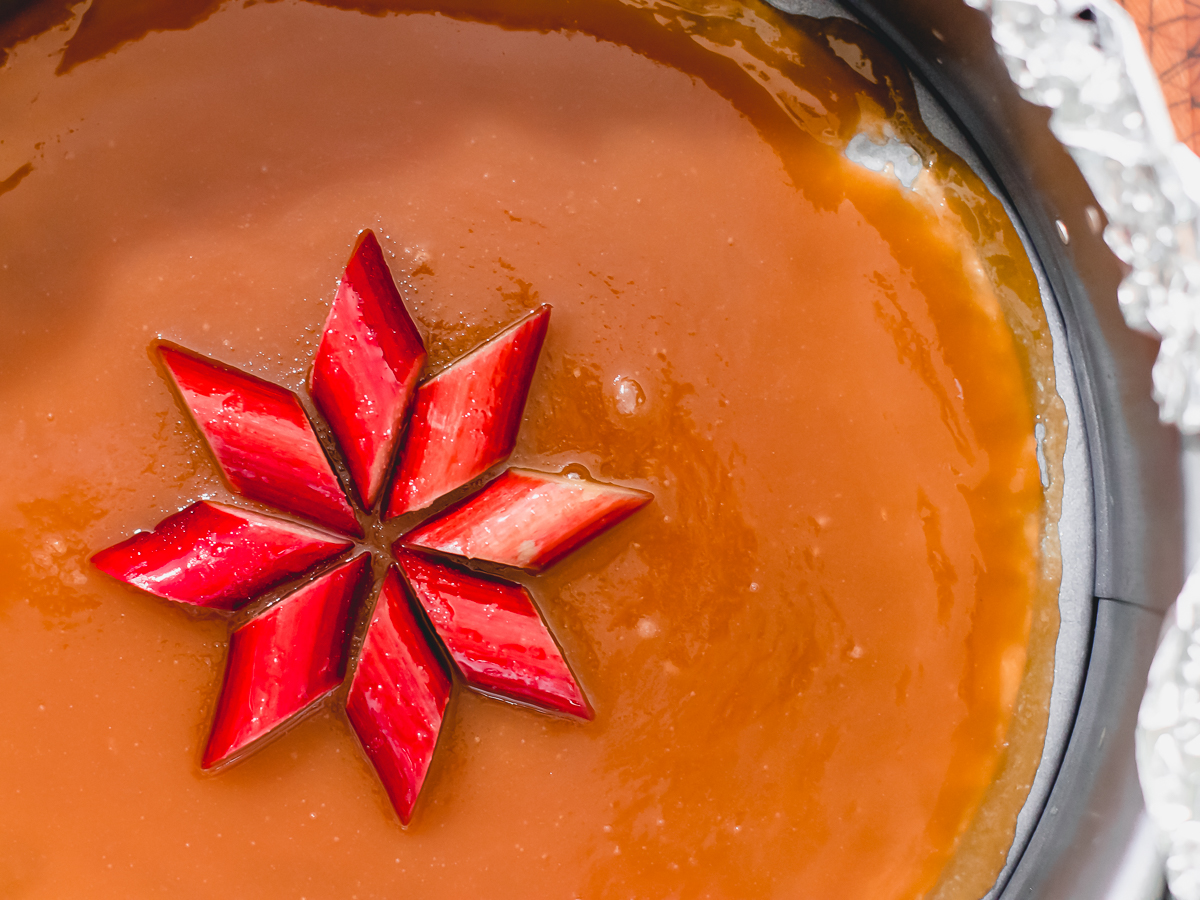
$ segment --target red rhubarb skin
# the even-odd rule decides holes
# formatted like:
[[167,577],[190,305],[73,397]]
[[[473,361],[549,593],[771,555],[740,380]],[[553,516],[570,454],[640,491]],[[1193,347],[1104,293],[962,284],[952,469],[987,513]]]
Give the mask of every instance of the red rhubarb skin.
[[426,355],[425,347],[397,289],[375,235],[369,230],[362,232],[341,279],[319,344],[310,383],[312,397],[337,438],[353,481],[367,508],[372,507],[382,489]]
[[652,501],[653,495],[639,490],[512,467],[473,495],[446,509],[400,538],[402,544],[537,571],[550,565]]
[[336,688],[345,676],[351,608],[369,569],[369,555],[363,554],[299,589],[232,632],[225,678],[209,740],[201,762],[204,769],[220,765]]
[[395,478],[386,505],[386,519],[423,508],[480,475],[509,456],[515,445],[532,379],[547,330],[551,308],[546,304],[418,387]]
[[308,418],[295,395],[284,388],[184,350],[162,344],[158,352],[176,388],[200,430],[230,486],[243,495],[351,535],[362,536],[361,528]]
[[304,526],[219,503],[200,501],[161,521],[152,532],[142,532],[91,556],[92,564],[104,573],[164,599],[220,610],[237,610],[260,594],[349,549],[353,544]]
[[538,708],[583,719],[592,719],[593,713],[527,591],[521,585],[468,572],[396,546],[393,552],[408,582],[467,684],[475,689]]
[[426,777],[436,745],[452,687],[452,680],[422,631],[394,566],[386,574],[351,685],[346,709],[351,724],[402,822],[408,824]]

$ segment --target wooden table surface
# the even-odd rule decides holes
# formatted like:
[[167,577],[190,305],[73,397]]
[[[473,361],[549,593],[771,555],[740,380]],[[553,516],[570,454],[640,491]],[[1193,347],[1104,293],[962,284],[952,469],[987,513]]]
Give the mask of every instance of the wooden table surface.
[[1178,136],[1196,151],[1200,153],[1200,0],[1119,0],[1137,22],[1152,63],[1159,76]]

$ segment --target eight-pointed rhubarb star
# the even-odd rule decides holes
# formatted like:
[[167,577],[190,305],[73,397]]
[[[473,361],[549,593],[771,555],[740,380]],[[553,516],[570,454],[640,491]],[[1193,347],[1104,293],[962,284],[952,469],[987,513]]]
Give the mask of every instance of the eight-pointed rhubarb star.
[[[477,480],[512,455],[551,310],[544,305],[419,385],[427,351],[370,230],[361,233],[333,300],[308,387],[336,446],[326,446],[294,392],[177,346],[161,344],[157,355],[232,490],[318,526],[202,500],[92,557],[97,569],[167,600],[215,610],[254,612],[232,630],[224,680],[202,766],[219,767],[254,749],[330,694],[343,696],[349,720],[403,823],[408,823],[430,765],[455,678],[476,691],[551,712],[590,720],[592,710],[525,587],[466,567],[463,557],[537,571],[548,566],[650,501],[645,491],[525,469],[510,469],[405,533],[375,569],[383,573],[373,610],[369,608],[370,555],[351,550],[364,533],[360,519],[415,513]],[[337,695],[357,646],[358,658],[347,692]]]

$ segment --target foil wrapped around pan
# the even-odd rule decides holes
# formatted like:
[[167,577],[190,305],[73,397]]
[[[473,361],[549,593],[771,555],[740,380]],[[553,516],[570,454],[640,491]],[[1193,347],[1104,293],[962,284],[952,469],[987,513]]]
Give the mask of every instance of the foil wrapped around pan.
[[1200,433],[1200,251],[1198,225],[1200,210],[1200,159],[1176,138],[1160,86],[1142,47],[1137,28],[1126,12],[1111,0],[967,0],[991,13],[993,39],[1024,99],[1051,108],[1050,128],[1079,166],[1106,215],[1105,242],[1129,268],[1117,296],[1128,326],[1160,337],[1160,351],[1152,375],[1161,419],[1187,433]]
[[[965,0],[990,15],[995,44],[1024,99],[1051,109],[1050,127],[1075,160],[1109,221],[1103,233],[1108,246],[1129,268],[1117,295],[1127,325],[1160,338],[1160,349],[1153,371],[1154,392],[1162,421],[1176,425],[1184,434],[1200,434],[1200,159],[1176,137],[1158,81],[1145,54],[1137,28],[1126,12],[1111,0]],[[1200,900],[1200,572],[1195,571],[1171,611],[1149,677],[1136,735],[1137,763],[1148,812],[1158,831],[1171,893],[1179,900]]]

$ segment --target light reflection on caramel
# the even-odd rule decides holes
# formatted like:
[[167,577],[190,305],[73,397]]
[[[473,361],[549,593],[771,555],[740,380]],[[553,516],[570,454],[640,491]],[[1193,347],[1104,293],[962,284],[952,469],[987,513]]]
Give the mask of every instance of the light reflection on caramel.
[[97,498],[80,485],[61,496],[31,501],[18,505],[17,512],[24,522],[21,526],[0,532],[0,617],[4,617],[15,603],[28,602],[42,614],[47,629],[74,628],[81,624],[80,615],[100,604],[94,585],[98,575],[87,566],[87,546],[80,534],[104,514]]

